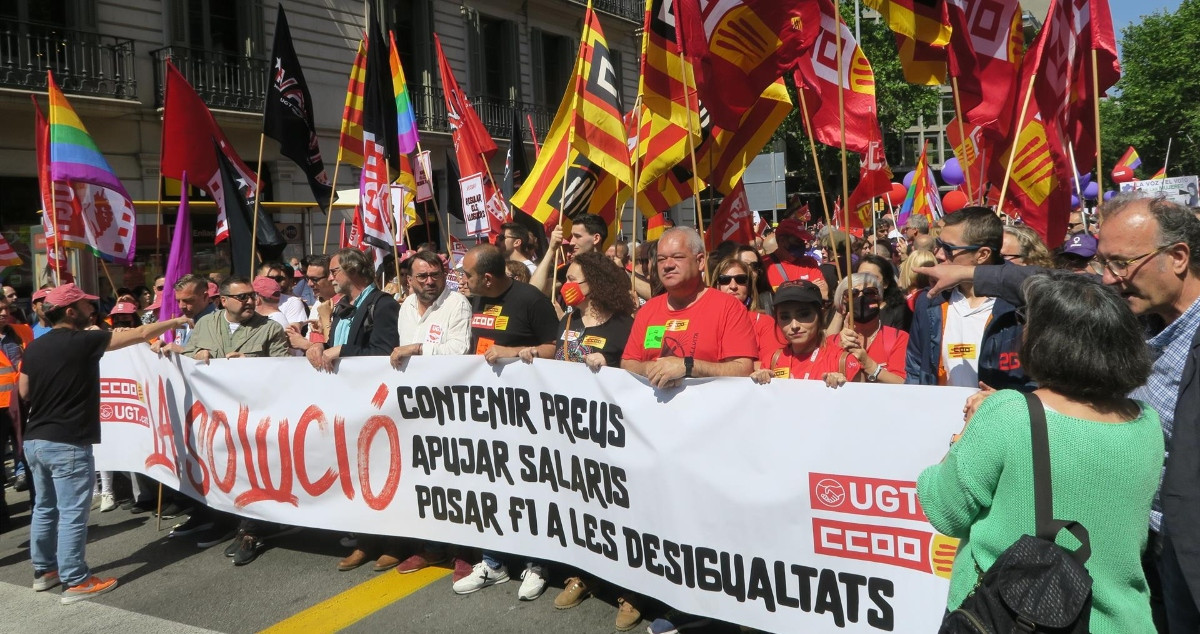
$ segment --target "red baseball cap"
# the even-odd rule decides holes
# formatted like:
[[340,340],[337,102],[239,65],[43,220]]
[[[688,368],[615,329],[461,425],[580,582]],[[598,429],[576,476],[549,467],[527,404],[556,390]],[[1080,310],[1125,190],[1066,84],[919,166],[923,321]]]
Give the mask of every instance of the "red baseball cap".
[[129,315],[136,314],[137,308],[134,304],[127,302],[117,302],[110,312],[110,315],[127,314]]
[[48,289],[40,289],[34,292],[32,296],[31,302],[35,302],[45,300],[48,295],[53,289],[46,288]]
[[80,289],[73,283],[67,283],[59,286],[50,291],[46,296],[46,302],[57,307],[66,307],[71,305],[80,300],[84,300],[97,301],[99,297],[87,294]]
[[281,293],[281,288],[278,282],[273,279],[263,276],[259,276],[253,279],[252,285],[253,291],[264,297],[271,298],[279,297]]

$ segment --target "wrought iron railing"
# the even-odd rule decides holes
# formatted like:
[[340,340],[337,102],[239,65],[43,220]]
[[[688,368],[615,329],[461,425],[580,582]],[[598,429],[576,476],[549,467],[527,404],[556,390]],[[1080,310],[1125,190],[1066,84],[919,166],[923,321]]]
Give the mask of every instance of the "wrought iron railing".
[[[597,11],[614,15],[637,23],[644,22],[645,0],[592,0],[592,6]],[[567,0],[574,4],[586,6],[586,0]]]
[[0,87],[45,91],[47,84],[47,70],[53,71],[56,83],[66,92],[136,100],[136,81],[134,73],[134,44],[132,40],[31,22],[0,19]]
[[269,64],[268,60],[231,53],[175,46],[159,48],[151,53],[155,60],[156,107],[162,107],[164,91],[164,61],[169,59],[211,108],[250,112],[262,112],[267,86]]
[[[499,138],[508,138],[512,124],[514,108],[520,113],[523,126],[527,127],[525,116],[530,115],[539,141],[544,139],[553,118],[553,112],[539,106],[518,101],[502,100],[479,96],[468,98],[484,125],[493,136]],[[419,129],[431,131],[449,132],[444,96],[442,88],[418,85],[409,85],[410,97],[414,105],[414,111]]]

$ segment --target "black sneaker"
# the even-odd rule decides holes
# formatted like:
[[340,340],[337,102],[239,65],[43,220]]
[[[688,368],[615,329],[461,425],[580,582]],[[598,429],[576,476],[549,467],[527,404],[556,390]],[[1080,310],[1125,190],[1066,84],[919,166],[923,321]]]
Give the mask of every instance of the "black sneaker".
[[214,525],[200,532],[196,535],[198,548],[207,548],[227,542],[234,538],[236,534],[236,530],[228,526]]
[[192,510],[192,506],[182,506],[173,502],[163,508],[160,515],[160,518],[166,520],[174,519],[182,515],[186,515]]
[[224,555],[227,557],[234,557],[238,550],[239,550],[245,534],[244,532],[239,530],[233,540],[228,544],[224,550]]
[[16,492],[23,492],[29,490],[29,485],[27,473],[22,473],[16,476],[13,487]]
[[254,561],[257,557],[263,544],[261,540],[251,535],[246,534],[241,537],[240,542],[234,542],[239,545],[233,556],[233,563],[236,567],[246,565]]
[[150,512],[152,513],[156,508],[156,504],[153,502],[137,502],[132,504],[129,510],[133,514],[138,514]]
[[[167,536],[172,538],[174,537],[185,536],[209,529],[214,526],[213,522],[198,516],[193,516],[184,522],[176,525]],[[163,519],[169,519],[164,512]]]

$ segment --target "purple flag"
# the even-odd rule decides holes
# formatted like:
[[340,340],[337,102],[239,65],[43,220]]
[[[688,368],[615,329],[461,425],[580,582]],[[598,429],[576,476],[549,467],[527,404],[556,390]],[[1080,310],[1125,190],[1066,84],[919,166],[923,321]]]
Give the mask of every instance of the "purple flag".
[[[181,315],[174,293],[174,286],[179,279],[191,272],[192,260],[192,230],[189,209],[187,171],[182,173],[180,199],[175,227],[165,273],[164,287],[161,297],[161,305],[159,309],[158,321],[170,320]],[[173,343],[176,333],[169,331],[163,334],[162,339],[165,343]]]

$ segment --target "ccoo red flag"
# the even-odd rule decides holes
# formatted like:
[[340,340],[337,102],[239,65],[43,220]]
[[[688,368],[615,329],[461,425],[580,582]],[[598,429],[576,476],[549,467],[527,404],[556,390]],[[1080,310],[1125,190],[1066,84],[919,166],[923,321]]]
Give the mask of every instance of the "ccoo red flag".
[[725,197],[712,219],[705,236],[706,248],[710,251],[715,250],[720,243],[727,241],[733,241],[740,244],[752,244],[755,237],[753,211],[750,207],[747,199],[743,182],[739,181],[730,194]]

